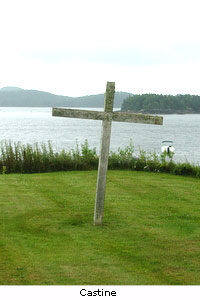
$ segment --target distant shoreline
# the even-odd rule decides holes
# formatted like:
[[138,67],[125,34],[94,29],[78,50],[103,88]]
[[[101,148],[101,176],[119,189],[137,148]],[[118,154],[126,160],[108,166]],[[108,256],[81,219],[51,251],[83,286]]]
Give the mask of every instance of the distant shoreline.
[[[135,113],[159,115],[176,115],[195,114],[200,114],[200,112],[193,111],[189,110],[191,111],[186,110],[184,111],[176,110],[178,111],[173,110],[157,111],[147,111],[141,110],[137,111],[129,110],[121,110],[120,107],[114,107],[114,111],[116,112]],[[48,108],[50,109],[54,107],[59,107],[69,109],[91,109],[89,110],[103,109],[103,107],[101,106],[66,106],[62,105],[42,106],[36,105],[38,106],[13,106],[15,105],[10,106],[6,105],[8,106],[3,105],[5,106],[0,106],[0,109],[9,108]]]
[[188,110],[182,110],[184,111],[176,110],[165,110],[161,111],[163,110],[156,111],[158,110],[154,111],[156,110],[147,111],[141,110],[137,111],[129,110],[121,110],[121,112],[127,112],[147,114],[154,114],[158,115],[163,114],[161,115],[174,114],[182,115],[189,114],[200,114],[200,112]]

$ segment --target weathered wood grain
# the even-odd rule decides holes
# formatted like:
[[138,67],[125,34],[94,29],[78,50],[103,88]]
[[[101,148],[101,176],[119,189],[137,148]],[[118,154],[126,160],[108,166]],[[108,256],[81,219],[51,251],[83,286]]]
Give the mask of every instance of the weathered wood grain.
[[95,200],[94,219],[94,225],[101,225],[102,223],[102,219],[104,215],[104,204],[106,185],[106,178],[108,166],[109,149],[110,145],[111,127],[111,122],[113,121],[105,120],[102,123],[101,143],[101,147],[99,159],[98,172],[97,181],[96,196]]
[[115,83],[113,82],[107,82],[107,84],[104,102],[104,119],[102,123],[101,145],[100,152],[98,171],[97,182],[96,196],[95,200],[94,219],[94,225],[102,225],[102,219],[104,215],[104,204],[106,184],[106,177],[108,166],[108,162],[110,142],[111,131],[112,115],[114,99],[115,87]]
[[125,122],[140,123],[147,124],[162,125],[163,123],[163,117],[151,115],[143,114],[130,113],[120,112],[103,112],[84,110],[75,109],[57,108],[53,108],[52,113],[53,116],[61,117],[76,118],[82,119],[103,120],[110,120],[118,122]]
[[52,116],[63,117],[74,118],[85,119],[102,120],[103,120],[105,116],[104,117],[104,112],[91,111],[87,110],[70,109],[60,108],[53,108],[52,111]]
[[113,112],[112,116],[112,120],[114,121],[121,122],[125,122],[140,123],[147,124],[162,125],[163,123],[163,117],[159,116],[150,115],[144,114],[128,113],[120,112]]

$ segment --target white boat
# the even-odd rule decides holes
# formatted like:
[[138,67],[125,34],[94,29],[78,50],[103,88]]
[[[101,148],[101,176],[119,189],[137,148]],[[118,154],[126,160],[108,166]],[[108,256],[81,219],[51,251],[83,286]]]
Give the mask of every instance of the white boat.
[[166,152],[168,154],[173,154],[175,151],[175,149],[172,144],[173,144],[173,141],[162,141],[161,151],[162,153]]

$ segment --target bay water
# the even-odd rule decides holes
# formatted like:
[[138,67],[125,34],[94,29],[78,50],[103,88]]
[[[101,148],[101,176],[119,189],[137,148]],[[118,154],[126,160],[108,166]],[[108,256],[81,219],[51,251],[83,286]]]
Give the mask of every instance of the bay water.
[[[68,150],[75,149],[77,144],[82,145],[87,138],[90,148],[96,148],[99,153],[101,130],[101,121],[76,119],[56,117],[52,117],[52,108],[0,107],[0,140],[5,140],[13,142],[21,142],[22,144],[47,143],[51,141],[54,150],[58,152],[63,149]],[[116,152],[119,148],[124,149],[132,140],[137,155],[141,149],[147,152],[161,154],[162,140],[171,140],[175,149],[174,160],[183,162],[187,160],[192,163],[199,164],[200,160],[200,114],[189,114],[187,115],[164,115],[164,121],[163,126],[158,126],[146,124],[142,124],[115,122],[112,123],[112,129],[110,150]],[[102,111],[101,108],[95,110]]]

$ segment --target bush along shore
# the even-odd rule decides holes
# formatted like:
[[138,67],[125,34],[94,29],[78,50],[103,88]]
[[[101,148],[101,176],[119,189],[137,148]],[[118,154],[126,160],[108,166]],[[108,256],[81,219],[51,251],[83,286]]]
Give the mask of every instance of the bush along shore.
[[[87,140],[85,140],[84,144],[76,145],[76,149],[68,151],[64,150],[60,151],[59,153],[54,151],[51,143],[38,145],[38,142],[31,146],[30,144],[24,145],[19,142],[15,143],[4,141],[1,142],[0,149],[0,166],[1,174],[18,173],[36,173],[60,171],[85,170],[97,170],[98,166],[98,159],[99,159],[96,148],[90,149]],[[117,152],[115,153],[111,151],[109,155],[109,159],[108,168],[115,170],[123,169],[140,171],[169,173],[177,175],[185,175],[200,178],[200,166],[191,164],[188,162],[173,162],[173,155],[169,155],[165,153],[158,155],[155,153],[147,153],[141,149],[137,158],[134,152],[134,147],[132,141],[128,146],[123,149],[119,148]]]

